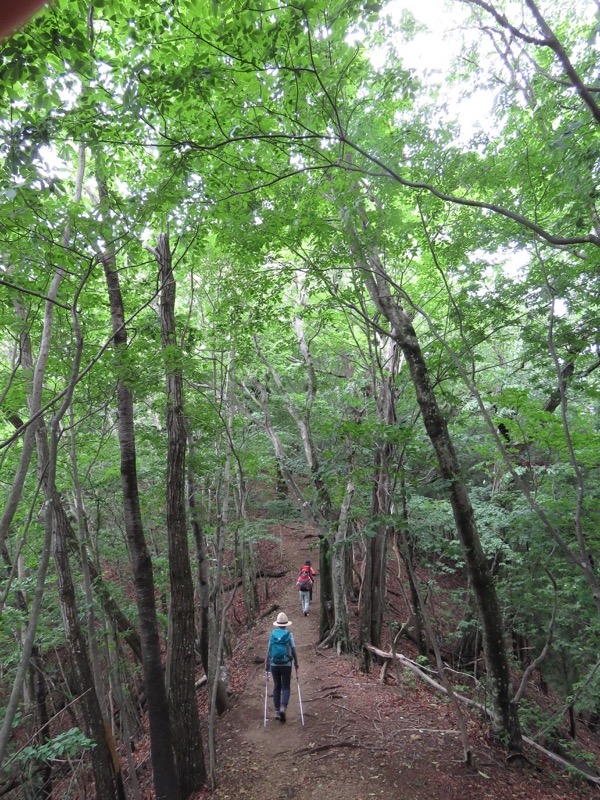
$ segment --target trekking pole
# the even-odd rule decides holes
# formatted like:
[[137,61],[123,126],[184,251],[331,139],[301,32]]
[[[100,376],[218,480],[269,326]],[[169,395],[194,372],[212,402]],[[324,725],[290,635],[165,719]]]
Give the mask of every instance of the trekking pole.
[[264,707],[264,726],[262,726],[266,728],[267,720],[267,713],[268,691],[268,684],[269,674],[268,670],[265,672],[266,676],[265,694]]
[[304,726],[304,718],[302,702],[300,687],[298,675],[298,669],[296,669],[297,686],[298,692],[299,701],[300,709],[301,716],[302,726]]

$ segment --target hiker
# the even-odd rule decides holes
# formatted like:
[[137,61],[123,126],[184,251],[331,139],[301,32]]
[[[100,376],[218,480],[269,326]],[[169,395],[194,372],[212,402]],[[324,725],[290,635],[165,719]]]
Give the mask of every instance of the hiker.
[[312,594],[314,583],[314,578],[316,574],[315,570],[312,568],[310,560],[307,560],[301,569],[300,573],[297,580],[297,587],[299,591],[302,612],[305,617],[309,614],[310,605],[312,601]]
[[269,640],[265,666],[267,672],[271,671],[274,683],[273,696],[273,702],[275,710],[275,718],[285,724],[287,707],[290,696],[290,688],[292,665],[293,661],[297,674],[298,670],[298,659],[295,642],[293,635],[288,629],[292,624],[284,612],[280,612],[273,624],[275,629],[271,634]]
[[[308,572],[314,585],[316,575],[316,571],[311,567],[311,561],[307,559],[304,564],[301,570],[309,571]],[[312,587],[310,593],[310,599],[312,602]]]

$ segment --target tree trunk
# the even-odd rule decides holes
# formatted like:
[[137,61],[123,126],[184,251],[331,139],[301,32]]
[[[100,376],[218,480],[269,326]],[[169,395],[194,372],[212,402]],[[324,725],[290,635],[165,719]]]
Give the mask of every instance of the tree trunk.
[[196,550],[198,589],[199,627],[199,649],[203,668],[206,676],[208,676],[209,668],[209,577],[206,542],[199,511],[196,502],[196,490],[193,461],[194,455],[193,438],[188,434],[188,452],[189,456],[187,468],[188,502],[190,510],[191,524],[193,532]]
[[332,564],[331,568],[334,611],[334,624],[329,636],[335,644],[338,654],[349,652],[352,648],[346,598],[346,579],[345,570],[346,560],[345,545],[349,523],[349,513],[355,489],[353,482],[349,480],[347,486],[334,539],[331,557]]
[[368,536],[365,543],[366,553],[366,578],[363,588],[363,601],[361,627],[363,638],[362,642],[380,646],[385,603],[387,546],[389,529],[388,520],[392,510],[392,473],[395,467],[396,446],[388,440],[388,432],[392,431],[396,423],[396,411],[397,393],[394,387],[400,364],[399,353],[396,343],[389,337],[382,342],[377,342],[379,349],[378,358],[373,360],[380,364],[380,375],[373,374],[378,418],[382,424],[383,440],[377,447],[375,454],[374,473],[371,506],[371,522],[375,529],[374,534]]
[[[112,322],[117,371],[121,374],[117,383],[118,431],[121,457],[120,461],[126,534],[132,565],[141,636],[143,668],[149,721],[152,765],[157,800],[179,800],[179,796],[173,751],[168,701],[162,664],[152,564],[142,524],[137,474],[133,398],[124,376],[124,365],[119,363],[120,355],[127,347],[124,307],[114,256],[110,253],[100,253],[106,279]],[[106,189],[99,179],[99,189],[102,200],[106,199]]]
[[397,542],[400,538],[405,547],[400,546],[399,551],[406,568],[409,584],[415,623],[415,636],[420,655],[428,657],[429,651],[425,635],[424,616],[424,609],[421,602],[421,594],[417,585],[415,571],[411,567],[414,563],[414,538],[409,528],[409,519],[407,503],[404,468],[401,463],[401,490],[402,518],[405,524],[405,533],[402,537],[396,532]]
[[[73,668],[74,691],[80,698],[79,706],[82,714],[84,732],[96,742],[91,752],[97,796],[104,798],[118,797],[124,800],[125,796],[118,759],[113,760],[114,744],[111,748],[107,735],[108,728],[105,724],[95,688],[85,640],[80,626],[73,582],[66,542],[66,532],[61,528],[59,515],[54,514],[53,554],[56,565],[58,592],[60,600],[62,617]],[[41,425],[38,429],[38,443],[45,435],[45,430]],[[46,467],[44,460],[40,459],[40,471]]]
[[166,407],[168,446],[167,475],[167,528],[171,600],[169,610],[169,629],[171,634],[168,645],[167,675],[175,757],[180,793],[184,800],[206,783],[206,773],[195,688],[195,629],[194,592],[188,544],[185,508],[185,482],[186,431],[183,409],[183,381],[175,330],[175,300],[176,288],[168,236],[161,233],[155,252],[158,264],[161,289],[161,314],[162,342],[166,371]]
[[[39,746],[44,745],[49,737],[49,718],[47,700],[47,685],[45,677],[44,663],[38,647],[34,645],[32,652],[32,665],[35,672],[35,711],[36,741]],[[40,784],[35,796],[41,800],[51,800],[52,794],[52,765],[50,761],[46,760],[43,765],[40,774]]]
[[510,702],[511,694],[510,673],[505,643],[502,616],[492,576],[483,552],[467,487],[462,479],[460,465],[444,418],[437,404],[426,363],[421,350],[416,333],[409,316],[392,295],[389,282],[376,254],[372,254],[365,266],[364,278],[374,303],[391,325],[393,334],[401,348],[407,362],[426,430],[437,457],[440,472],[447,484],[457,532],[462,545],[482,624],[484,649],[488,673],[489,687],[495,710],[494,721],[496,730],[507,735],[510,750],[520,751],[522,747],[521,734],[516,708]]
[[[118,759],[113,759],[114,750],[109,743],[100,705],[96,692],[84,637],[80,626],[74,586],[67,548],[68,535],[61,522],[63,518],[57,510],[61,505],[56,487],[56,467],[60,421],[70,403],[83,345],[74,311],[73,314],[77,343],[77,349],[72,368],[71,389],[62,405],[53,416],[50,429],[50,442],[42,417],[36,427],[36,440],[38,455],[38,474],[40,483],[44,489],[46,522],[51,532],[51,545],[56,567],[57,583],[64,628],[73,669],[74,689],[79,699],[84,732],[96,743],[91,752],[91,758],[97,794],[101,797],[112,798],[124,798],[124,790]],[[30,339],[27,334],[22,340],[22,358],[25,369],[31,369],[33,362]]]
[[[80,482],[76,448],[76,430],[74,413],[71,407],[70,415],[71,452],[70,453],[74,487],[75,501],[79,538],[79,555],[81,563],[86,604],[86,614],[85,614],[90,661],[93,675],[95,688],[102,714],[107,715],[107,701],[101,666],[94,603],[93,588],[90,574],[87,541],[88,528],[83,499],[83,494]],[[65,530],[67,546],[70,531]]]

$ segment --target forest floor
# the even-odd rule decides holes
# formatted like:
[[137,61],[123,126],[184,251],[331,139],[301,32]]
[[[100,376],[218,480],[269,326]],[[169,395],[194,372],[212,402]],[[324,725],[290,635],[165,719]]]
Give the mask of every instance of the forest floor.
[[[231,681],[239,689],[231,708],[218,722],[218,749],[217,788],[196,794],[195,799],[230,800],[287,800],[294,797],[300,800],[363,800],[380,797],[396,800],[518,800],[572,800],[597,796],[600,791],[576,776],[568,774],[536,752],[526,752],[527,760],[521,765],[506,760],[506,753],[490,734],[488,726],[478,714],[464,711],[473,755],[473,767],[464,766],[461,740],[453,710],[447,700],[410,673],[404,672],[400,690],[391,669],[389,682],[381,683],[378,669],[367,675],[360,671],[357,656],[338,656],[331,650],[318,650],[319,578],[308,618],[303,617],[294,578],[307,557],[318,561],[309,548],[312,539],[302,523],[279,526],[282,547],[275,549],[287,576],[270,582],[265,607],[274,604],[278,607],[239,637],[228,667]],[[290,617],[300,660],[299,685],[292,675],[292,695],[285,724],[274,719],[269,679],[268,718],[264,725],[265,673],[262,661],[274,620],[280,609]],[[305,725],[301,720],[298,685],[301,691]]]

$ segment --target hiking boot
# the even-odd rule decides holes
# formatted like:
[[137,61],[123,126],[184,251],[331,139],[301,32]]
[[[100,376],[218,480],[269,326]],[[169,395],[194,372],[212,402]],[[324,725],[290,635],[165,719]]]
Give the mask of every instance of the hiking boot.
[[279,710],[275,710],[275,714],[274,716],[276,720],[279,720],[280,718],[280,712]]
[[285,723],[286,721],[286,709],[282,708],[279,713],[279,718],[282,723]]

